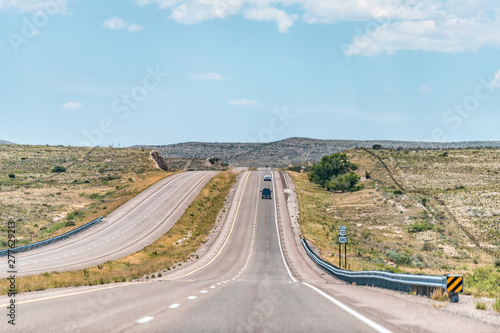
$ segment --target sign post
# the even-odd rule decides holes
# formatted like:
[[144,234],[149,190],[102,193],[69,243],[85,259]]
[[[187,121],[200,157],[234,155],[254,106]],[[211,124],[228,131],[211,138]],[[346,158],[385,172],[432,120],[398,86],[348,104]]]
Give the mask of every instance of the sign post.
[[339,226],[339,235],[338,239],[339,247],[339,268],[343,268],[341,266],[341,244],[344,244],[345,260],[345,269],[347,269],[347,246],[346,248],[347,241],[346,230],[346,226]]

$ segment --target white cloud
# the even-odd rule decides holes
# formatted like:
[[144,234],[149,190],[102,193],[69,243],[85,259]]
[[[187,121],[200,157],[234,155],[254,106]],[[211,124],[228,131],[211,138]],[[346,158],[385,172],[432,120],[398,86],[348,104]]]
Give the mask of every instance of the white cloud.
[[64,110],[78,110],[83,108],[83,104],[79,102],[71,101],[67,102],[61,107]]
[[127,23],[122,19],[118,17],[114,17],[107,20],[103,23],[103,26],[108,29],[115,30],[125,29],[127,27]]
[[103,27],[112,30],[119,30],[126,29],[130,32],[138,32],[144,30],[143,26],[139,24],[131,24],[129,25],[126,21],[121,18],[117,17],[114,17],[107,20],[103,22]]
[[490,84],[491,87],[500,88],[500,69],[494,76],[494,77],[491,83]]
[[133,32],[138,32],[144,30],[143,26],[139,24],[132,24],[128,27],[128,31]]
[[293,26],[295,20],[297,16],[295,15],[291,16],[287,14],[284,10],[277,9],[272,7],[267,7],[265,8],[253,8],[245,11],[244,15],[246,18],[258,21],[276,21],[278,26],[278,30],[282,33],[286,33],[291,26]]
[[254,100],[250,99],[238,99],[236,100],[232,100],[227,102],[227,105],[234,106],[241,106],[254,105],[258,104],[258,102]]
[[236,15],[242,15],[249,20],[262,21],[275,21],[280,32],[286,33],[298,20],[311,24],[345,22],[358,22],[350,40],[346,40],[346,46],[342,48],[347,56],[371,56],[381,54],[391,54],[403,50],[415,50],[452,53],[476,51],[483,47],[500,47],[500,34],[494,32],[500,30],[500,2],[486,0],[364,0],[192,0],[134,0],[137,5],[157,4],[159,8],[169,10],[171,18],[179,23],[192,24],[212,19],[221,19]]
[[500,29],[500,23],[492,22],[480,23],[472,19],[455,19],[439,20],[406,21],[391,23],[385,23],[376,27],[373,31],[360,37],[355,37],[348,46],[345,51],[347,56],[358,55],[372,56],[385,53],[392,54],[401,50],[416,50],[451,53],[466,52],[476,51],[480,48],[485,46],[500,47],[500,35],[490,33]]
[[422,94],[429,93],[433,91],[431,87],[427,85],[420,85],[418,91]]
[[196,80],[206,81],[213,80],[221,80],[226,79],[225,77],[217,73],[196,73],[190,75],[191,79]]
[[179,23],[192,24],[212,19],[219,19],[238,14],[242,5],[246,2],[242,0],[201,0],[179,1],[174,0],[170,1],[166,0],[159,0],[160,8],[172,7],[171,18]]

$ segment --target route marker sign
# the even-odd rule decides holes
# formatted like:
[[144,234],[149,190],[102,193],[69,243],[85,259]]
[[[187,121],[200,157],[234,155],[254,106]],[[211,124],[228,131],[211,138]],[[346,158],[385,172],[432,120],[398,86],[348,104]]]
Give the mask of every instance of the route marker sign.
[[339,236],[338,241],[339,244],[346,244],[347,242],[347,237],[345,236]]
[[346,226],[339,226],[339,236],[344,236],[345,238],[346,234]]

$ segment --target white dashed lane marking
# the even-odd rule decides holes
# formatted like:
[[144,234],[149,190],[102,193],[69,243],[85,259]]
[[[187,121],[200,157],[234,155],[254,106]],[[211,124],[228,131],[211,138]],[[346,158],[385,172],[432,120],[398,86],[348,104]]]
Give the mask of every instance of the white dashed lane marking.
[[197,296],[190,296],[186,299],[191,300],[193,300],[197,298]]
[[155,318],[151,316],[148,316],[144,317],[136,321],[136,323],[143,324],[141,323],[146,323],[154,319]]
[[181,305],[179,304],[173,304],[169,306],[170,309],[174,309],[179,307]]

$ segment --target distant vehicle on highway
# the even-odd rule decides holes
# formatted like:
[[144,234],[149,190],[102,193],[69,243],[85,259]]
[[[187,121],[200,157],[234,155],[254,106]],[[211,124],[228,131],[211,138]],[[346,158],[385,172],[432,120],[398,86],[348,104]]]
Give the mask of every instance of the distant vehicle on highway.
[[264,177],[264,181],[271,181],[272,179],[270,175],[265,175]]
[[272,199],[271,193],[272,191],[268,188],[264,188],[262,191],[262,199]]
[[268,166],[269,165],[264,166],[267,168]]

